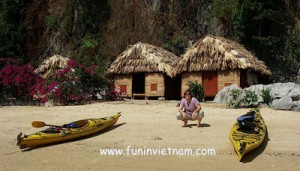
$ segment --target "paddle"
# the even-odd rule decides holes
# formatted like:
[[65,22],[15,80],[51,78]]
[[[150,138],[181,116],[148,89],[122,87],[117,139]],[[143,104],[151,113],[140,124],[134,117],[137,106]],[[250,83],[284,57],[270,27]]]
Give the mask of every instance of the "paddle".
[[33,127],[38,128],[46,126],[58,127],[62,127],[63,126],[51,125],[44,123],[46,122],[40,121],[33,121],[32,124]]

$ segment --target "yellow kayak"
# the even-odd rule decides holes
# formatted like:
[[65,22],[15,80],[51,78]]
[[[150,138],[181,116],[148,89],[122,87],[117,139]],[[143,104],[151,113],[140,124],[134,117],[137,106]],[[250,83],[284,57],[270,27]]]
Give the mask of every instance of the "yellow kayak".
[[86,119],[73,122],[69,124],[66,124],[62,126],[51,126],[51,127],[39,132],[33,134],[27,135],[23,135],[22,137],[22,131],[17,137],[17,144],[20,148],[21,149],[26,148],[30,148],[44,145],[59,142],[65,141],[82,137],[94,134],[111,126],[115,124],[121,115],[122,114],[118,113],[111,116],[102,118],[90,119]]
[[[238,156],[239,161],[242,161],[241,160],[245,154],[253,150],[259,146],[263,141],[265,137],[266,133],[266,126],[262,117],[259,110],[257,109],[252,109],[251,111],[247,113],[245,118],[250,116],[251,114],[255,117],[253,117],[253,121],[241,122],[239,121],[235,123],[231,129],[229,137],[231,141]],[[247,127],[250,129],[246,129],[244,125],[251,125]]]

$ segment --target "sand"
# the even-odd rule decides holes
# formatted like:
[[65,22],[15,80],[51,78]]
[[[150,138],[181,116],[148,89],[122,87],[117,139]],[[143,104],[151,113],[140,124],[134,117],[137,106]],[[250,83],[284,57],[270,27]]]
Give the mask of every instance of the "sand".
[[[183,123],[175,119],[176,107],[176,101],[149,101],[137,100],[122,102],[106,102],[77,106],[44,107],[24,106],[0,106],[1,137],[0,142],[0,170],[123,170],[230,170],[300,170],[300,128],[300,112],[277,111],[264,106],[260,109],[268,129],[268,140],[257,150],[251,153],[244,158],[243,162],[239,162],[228,137],[230,129],[238,116],[248,111],[248,109],[229,109],[224,106],[211,103],[202,103],[202,107],[205,111],[205,117],[202,122],[202,128],[196,128],[196,121],[189,122],[189,127],[181,127]],[[15,137],[21,132],[28,134],[36,132],[42,129],[30,127],[32,121],[44,121],[49,124],[61,124],[81,119],[107,116],[122,111],[122,115],[114,127],[107,131],[92,137],[69,142],[52,145],[27,151],[21,151],[16,145]],[[203,155],[186,155],[182,153],[167,155],[134,155],[130,153],[121,155],[100,155],[100,149],[122,149],[124,153],[128,148],[133,150],[139,149],[155,149],[163,151],[163,149],[190,149],[194,151],[201,149]],[[208,149],[213,149],[215,153],[208,154]]]

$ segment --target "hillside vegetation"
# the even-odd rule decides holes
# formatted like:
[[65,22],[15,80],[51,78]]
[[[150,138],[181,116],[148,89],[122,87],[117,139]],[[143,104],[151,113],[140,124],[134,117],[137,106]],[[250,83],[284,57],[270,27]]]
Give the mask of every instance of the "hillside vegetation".
[[116,56],[126,49],[126,47],[139,41],[162,47],[178,55],[183,54],[188,46],[200,38],[208,34],[225,37],[236,41],[242,44],[270,67],[273,73],[271,81],[294,81],[300,65],[300,0],[294,0],[187,0],[133,0],[129,1],[123,0],[103,0],[99,1],[93,0],[80,1],[76,0],[51,0],[47,1],[33,0],[0,0],[0,58],[8,57],[17,59],[24,63],[30,63],[35,66],[48,57],[57,54],[75,59],[81,63],[88,65],[95,64],[103,68],[107,67]]

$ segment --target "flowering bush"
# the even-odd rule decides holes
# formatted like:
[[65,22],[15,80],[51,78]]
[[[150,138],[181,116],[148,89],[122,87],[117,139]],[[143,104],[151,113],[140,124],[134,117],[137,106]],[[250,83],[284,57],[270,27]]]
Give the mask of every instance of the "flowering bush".
[[15,65],[19,64],[19,61],[15,59],[11,58],[0,58],[0,66],[1,70],[5,65],[12,64],[10,65],[15,64]]
[[[6,63],[0,73],[0,83],[1,95],[0,97],[5,98],[14,97],[18,99],[28,100],[34,98],[40,100],[41,103],[45,103],[49,100],[65,104],[74,103],[80,103],[85,101],[93,97],[99,92],[106,87],[107,83],[105,78],[101,74],[101,70],[95,65],[88,67],[78,63],[74,60],[68,60],[66,68],[54,71],[45,79],[34,73],[34,68],[29,65],[20,66],[12,60],[7,60],[1,63]],[[15,63],[13,65],[9,63]]]
[[118,95],[118,93],[116,89],[114,84],[113,83],[109,83],[106,90],[104,96],[106,101],[107,100],[116,100]]
[[50,75],[47,79],[48,99],[52,99],[58,102],[66,104],[75,102],[79,103],[83,102],[87,100],[93,96],[103,88],[106,84],[105,79],[101,77],[101,74],[97,72],[97,68],[95,64],[90,67],[86,67],[81,64],[77,64],[76,60],[69,60],[67,63],[67,67],[63,69],[58,70]]
[[38,75],[34,73],[34,69],[32,66],[28,65],[20,66],[22,65],[13,65],[9,64],[5,66],[4,67],[0,73],[0,84],[2,88],[1,95],[3,97],[13,97],[19,99],[29,99],[33,96],[39,94],[45,94],[46,90],[44,86],[44,80]]

